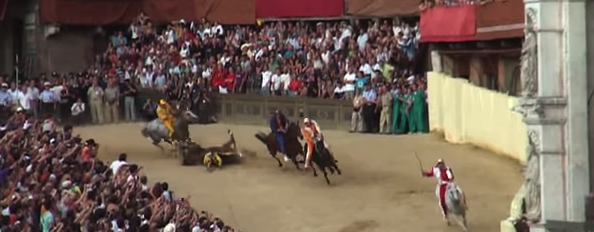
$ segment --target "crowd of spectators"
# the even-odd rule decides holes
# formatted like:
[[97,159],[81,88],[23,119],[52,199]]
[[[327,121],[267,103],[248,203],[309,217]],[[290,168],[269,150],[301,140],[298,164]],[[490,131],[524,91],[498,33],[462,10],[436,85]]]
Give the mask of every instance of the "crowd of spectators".
[[220,231],[234,231],[220,219],[205,211],[197,212],[190,207],[188,201],[189,197],[181,198],[175,195],[166,182],[156,183],[151,186],[147,186],[147,176],[143,174],[142,167],[127,161],[127,154],[120,154],[117,160],[110,163],[103,162],[96,157],[100,146],[92,138],[84,141],[75,132],[71,126],[65,126],[59,131],[52,119],[36,120],[19,110],[1,129],[0,150],[0,192],[1,196],[0,231],[46,232],[105,231],[125,231],[129,232],[154,231],[172,232],[177,231],[209,232]]
[[220,220],[205,212],[198,213],[189,207],[187,199],[174,197],[167,183],[157,183],[149,189],[141,167],[127,162],[125,153],[109,165],[96,158],[98,147],[93,138],[85,141],[73,134],[72,126],[65,126],[62,131],[56,129],[56,124],[101,123],[118,123],[123,115],[126,121],[154,118],[156,106],[152,99],[138,99],[138,92],[147,88],[159,91],[170,100],[186,102],[208,121],[216,120],[209,115],[210,93],[275,95],[346,100],[353,102],[352,132],[406,133],[427,132],[425,78],[415,72],[415,58],[419,37],[418,27],[407,22],[387,21],[320,22],[315,24],[304,22],[279,22],[253,26],[222,26],[215,22],[175,22],[164,27],[154,26],[142,13],[129,28],[112,36],[106,52],[98,55],[90,69],[69,73],[44,73],[19,83],[7,76],[0,78],[0,117],[5,124],[1,127],[0,152],[1,231],[153,231],[159,228],[166,232],[184,227],[180,231],[233,231]]
[[[19,84],[9,83],[10,89],[0,91],[0,102],[6,102],[5,106],[18,106],[31,111],[34,115],[57,112],[57,120],[79,122],[86,118],[96,124],[118,122],[122,115],[128,121],[154,117],[155,103],[137,97],[139,89],[154,89],[160,91],[171,100],[187,102],[207,123],[217,120],[212,116],[209,93],[275,95],[349,100],[353,102],[353,131],[396,133],[416,132],[416,128],[425,128],[408,123],[415,108],[426,108],[426,102],[414,100],[407,95],[424,97],[425,77],[418,73],[416,57],[420,33],[416,24],[394,20],[363,20],[309,23],[305,22],[284,22],[266,23],[256,26],[225,26],[205,21],[199,22],[186,22],[182,20],[163,26],[152,25],[149,18],[142,14],[124,31],[118,31],[112,36],[105,52],[97,55],[94,64],[88,69],[77,73],[41,75],[36,81],[29,81]],[[356,92],[362,93],[362,102],[354,101]],[[392,98],[382,98],[383,92],[392,94]],[[392,129],[380,130],[385,127]]]

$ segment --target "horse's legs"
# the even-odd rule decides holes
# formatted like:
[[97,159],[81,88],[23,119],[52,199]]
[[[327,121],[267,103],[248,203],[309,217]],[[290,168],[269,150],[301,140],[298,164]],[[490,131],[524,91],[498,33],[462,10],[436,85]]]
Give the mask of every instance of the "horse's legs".
[[311,168],[313,171],[313,176],[316,177],[318,176],[316,169],[313,164],[312,166],[311,164]]
[[329,166],[328,168],[332,175],[333,174],[335,173],[335,168],[334,170],[333,166]]
[[283,167],[283,164],[279,158],[277,158],[276,153],[277,152],[273,152],[272,149],[269,148],[269,152],[272,157],[277,160],[279,168]]
[[462,225],[464,232],[468,232],[467,222],[466,217],[465,215],[462,215]]
[[325,169],[322,169],[324,174],[324,177],[326,181],[327,185],[330,185],[330,181],[328,177],[328,174]]
[[171,145],[173,145],[172,141],[169,139],[164,139],[162,140]]
[[301,167],[300,169],[299,164],[296,158],[296,156],[291,159],[291,160],[295,166],[297,170],[300,170],[301,172]]
[[152,140],[152,144],[157,147],[163,152],[164,152],[164,148],[160,145],[159,141]]
[[334,163],[332,165],[336,171],[338,175],[341,175],[341,171],[337,165],[338,164]]

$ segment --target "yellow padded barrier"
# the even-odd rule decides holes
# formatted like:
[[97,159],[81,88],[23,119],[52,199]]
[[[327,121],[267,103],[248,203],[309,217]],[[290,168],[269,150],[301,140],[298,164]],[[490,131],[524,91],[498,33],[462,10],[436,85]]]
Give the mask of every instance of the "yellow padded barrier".
[[442,73],[428,72],[428,98],[430,127],[431,131],[442,132],[448,142],[460,144],[471,144],[512,158],[525,164],[527,137],[526,128],[522,120],[522,116],[510,109],[518,102],[517,98],[476,86],[463,79],[453,78]]

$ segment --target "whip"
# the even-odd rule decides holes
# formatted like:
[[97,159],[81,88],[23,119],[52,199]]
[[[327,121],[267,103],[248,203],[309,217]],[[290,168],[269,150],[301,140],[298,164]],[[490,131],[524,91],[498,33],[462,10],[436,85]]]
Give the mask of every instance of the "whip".
[[422,166],[422,162],[418,156],[416,151],[415,153],[415,158],[417,159],[421,173],[425,172],[424,171],[423,167]]

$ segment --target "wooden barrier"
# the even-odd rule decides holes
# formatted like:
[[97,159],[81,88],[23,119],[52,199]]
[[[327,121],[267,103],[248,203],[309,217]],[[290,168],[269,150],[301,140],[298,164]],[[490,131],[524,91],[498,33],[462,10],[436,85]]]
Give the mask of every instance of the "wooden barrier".
[[[267,126],[271,109],[277,109],[282,112],[291,120],[300,120],[298,111],[303,110],[305,116],[316,120],[322,128],[326,129],[349,130],[352,112],[352,106],[350,101],[331,99],[303,98],[299,97],[271,96],[224,94],[212,94],[211,99],[219,122],[233,124]],[[139,98],[142,103],[147,99],[159,99],[165,97],[163,93],[155,90],[139,90]]]
[[285,114],[291,120],[299,120],[299,111],[303,110],[305,116],[316,120],[322,128],[327,129],[349,130],[352,111],[352,107],[349,101],[330,99],[302,98],[298,97],[270,96],[244,95],[227,95],[217,94],[212,97],[217,106],[217,113],[219,121],[232,124],[255,125],[268,125],[268,121],[271,109],[277,109]]

